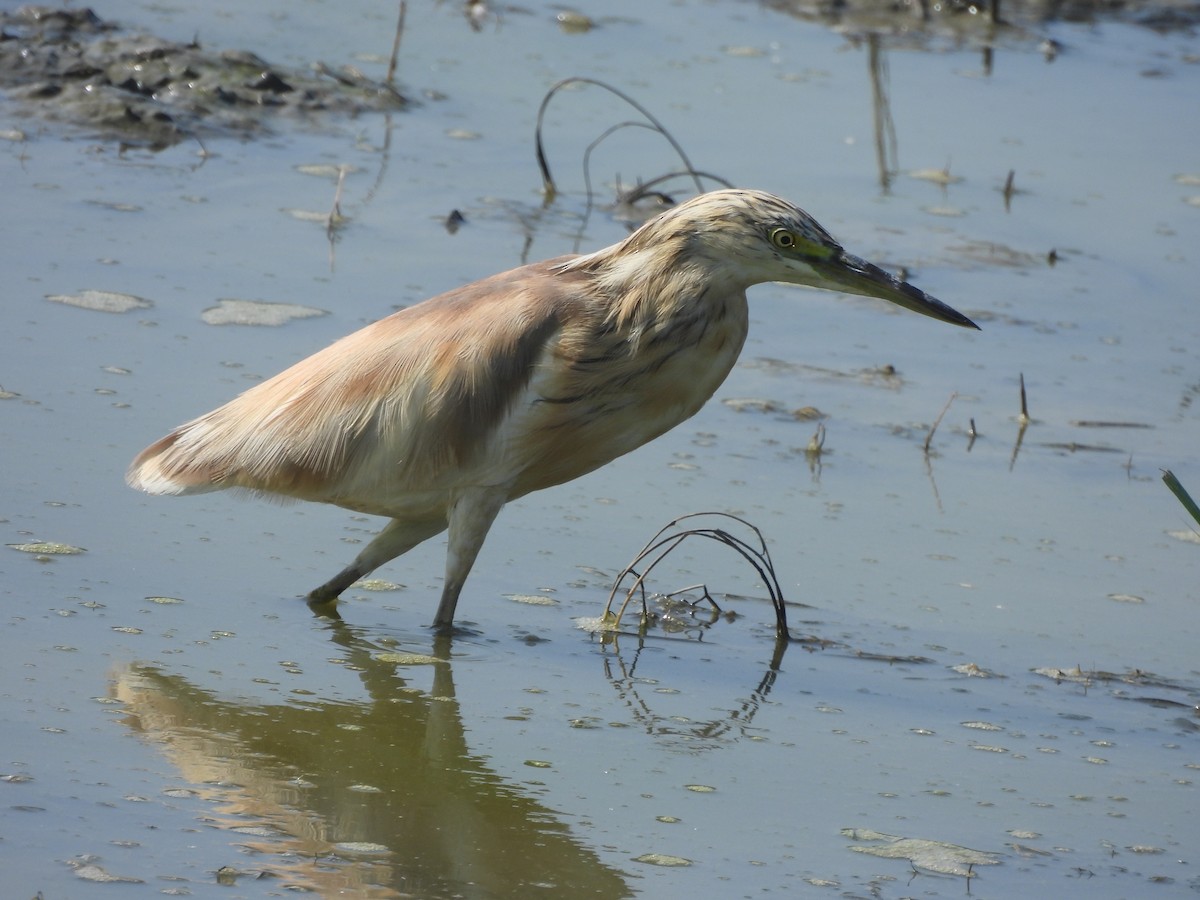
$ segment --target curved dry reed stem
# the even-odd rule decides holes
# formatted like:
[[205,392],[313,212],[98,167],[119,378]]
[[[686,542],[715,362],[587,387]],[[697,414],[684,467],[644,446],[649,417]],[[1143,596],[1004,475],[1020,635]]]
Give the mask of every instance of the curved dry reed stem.
[[[776,638],[785,639],[788,634],[785,603],[776,573],[762,533],[756,526],[737,516],[728,513],[705,512],[684,515],[663,526],[615,579],[605,609],[605,619],[613,616],[612,605],[626,578],[633,574],[635,580],[626,592],[624,600],[615,616],[615,622],[619,623],[636,592],[641,594],[644,620],[648,613],[646,602],[645,581],[656,566],[689,537],[699,537],[715,540],[733,549],[754,568],[767,590],[776,613]],[[665,536],[671,529],[680,527],[681,522],[703,516],[714,516],[732,519],[753,532],[757,538],[758,547],[723,529],[712,527],[684,529],[681,533]],[[651,555],[654,559],[639,572],[637,567]]]
[[546,157],[542,136],[543,123],[546,110],[552,98],[563,88],[572,84],[588,84],[599,87],[612,93],[638,111],[670,144],[685,166],[688,172],[692,173],[698,192],[703,192],[703,187],[690,160],[680,144],[650,112],[630,96],[603,81],[585,77],[573,76],[562,80],[552,86],[543,98],[538,111],[535,133],[535,150],[538,164],[543,180],[543,191],[548,199],[556,195],[557,191]]

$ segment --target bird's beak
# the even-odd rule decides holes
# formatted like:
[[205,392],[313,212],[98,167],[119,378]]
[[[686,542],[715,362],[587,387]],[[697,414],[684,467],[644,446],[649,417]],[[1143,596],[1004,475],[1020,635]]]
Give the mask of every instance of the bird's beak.
[[810,265],[817,271],[825,282],[822,286],[829,289],[887,300],[907,309],[953,324],[978,330],[978,326],[966,316],[910,284],[899,279],[869,262],[849,254],[842,252],[825,261]]

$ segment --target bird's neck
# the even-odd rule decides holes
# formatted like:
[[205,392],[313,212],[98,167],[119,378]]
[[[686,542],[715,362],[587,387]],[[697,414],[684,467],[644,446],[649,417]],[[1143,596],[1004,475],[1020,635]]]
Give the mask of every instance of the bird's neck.
[[596,268],[594,275],[599,292],[609,303],[609,318],[618,328],[641,332],[669,329],[681,319],[712,318],[745,307],[745,285],[728,277],[722,267],[677,249],[660,245],[656,247],[632,248],[624,247]]

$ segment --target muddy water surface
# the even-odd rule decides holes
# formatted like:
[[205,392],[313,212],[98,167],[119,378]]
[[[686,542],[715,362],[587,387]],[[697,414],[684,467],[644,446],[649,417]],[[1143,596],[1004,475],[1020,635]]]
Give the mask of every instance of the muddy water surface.
[[[892,19],[874,48],[857,22],[838,27],[753,3],[608,4],[589,29],[563,29],[555,6],[483,9],[474,29],[459,4],[409,3],[397,83],[416,103],[403,111],[276,116],[252,135],[212,135],[153,151],[7,100],[0,106],[4,308],[0,340],[2,498],[0,700],[0,858],[12,897],[171,896],[655,896],[1193,896],[1200,883],[1197,823],[1200,553],[1193,524],[1158,479],[1166,467],[1200,495],[1200,319],[1197,315],[1200,45],[1192,35],[1122,22],[1021,24],[981,50],[986,31],[959,23],[927,33]],[[984,326],[974,335],[864,301],[765,285],[752,291],[752,334],[739,367],[703,413],[655,443],[584,479],[512,505],[490,537],[459,607],[470,632],[447,644],[429,633],[444,551],[437,540],[377,572],[383,583],[350,592],[341,625],[312,617],[297,597],[341,567],[381,523],[338,510],[206,496],[175,500],[138,496],[121,483],[127,461],[150,440],[390,309],[526,260],[614,242],[626,227],[602,208],[585,220],[580,155],[601,132],[635,113],[594,88],[560,93],[547,118],[547,144],[563,193],[543,207],[531,143],[538,102],[550,85],[571,74],[607,79],[659,115],[701,170],[796,199],[856,253],[895,267]],[[176,41],[253,51],[282,68],[350,64],[383,79],[396,12],[371,3],[169,6],[131,2],[97,5],[97,15]],[[766,533],[798,641],[778,650],[762,586],[736,555],[685,543],[651,586],[663,591],[704,581],[731,616],[602,641],[578,625],[602,611],[611,577],[673,515],[708,509],[740,513]],[[593,153],[593,181],[604,190],[678,168],[667,144],[642,129],[623,129]],[[816,426],[803,407],[823,415],[825,451],[816,462],[803,452]],[[339,167],[346,167],[335,243],[326,238]],[[1033,422],[1018,432],[1020,374]],[[276,325],[244,325],[266,303]],[[457,208],[467,222],[452,235],[442,223]],[[929,426],[955,394],[925,455]]]

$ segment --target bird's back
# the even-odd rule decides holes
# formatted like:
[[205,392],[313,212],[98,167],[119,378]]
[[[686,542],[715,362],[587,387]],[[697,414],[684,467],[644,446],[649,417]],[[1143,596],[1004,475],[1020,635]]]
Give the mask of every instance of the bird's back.
[[156,494],[186,494],[233,488],[364,508],[388,499],[379,495],[441,490],[463,470],[472,466],[534,371],[535,363],[578,301],[578,284],[585,276],[555,276],[550,273],[566,257],[515,269],[455,290],[386,317],[346,337],[203,416],[185,424],[144,450],[132,463],[126,480],[134,487]]

